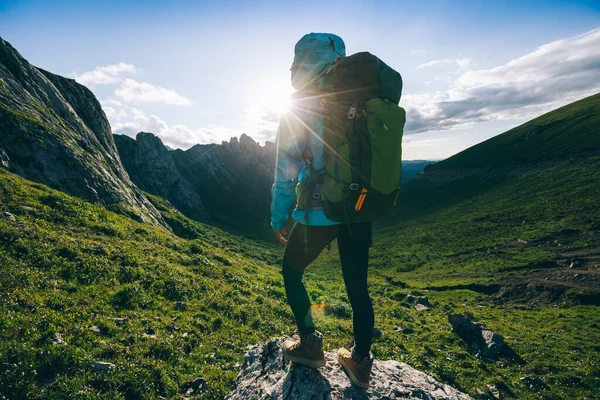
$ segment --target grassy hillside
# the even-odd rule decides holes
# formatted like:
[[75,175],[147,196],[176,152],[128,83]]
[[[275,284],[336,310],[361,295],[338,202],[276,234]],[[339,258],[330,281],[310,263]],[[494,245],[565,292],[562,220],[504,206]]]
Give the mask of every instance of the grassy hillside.
[[[600,154],[600,93],[550,112],[522,125],[470,148],[454,156],[425,168],[425,172],[403,185],[395,212],[395,220],[403,221],[454,205],[477,196],[513,180],[536,171],[548,178],[547,183],[551,185],[556,178],[542,171],[550,167],[556,172],[562,171],[562,166]],[[511,194],[497,191],[498,195],[504,197]]]
[[[268,245],[246,241],[216,229],[191,222],[156,198],[176,230],[189,238],[182,239],[157,228],[136,222],[75,198],[0,170],[0,209],[15,216],[15,220],[0,218],[0,365],[0,398],[144,398],[173,397],[185,391],[184,384],[200,376],[208,381],[207,398],[222,398],[230,389],[247,345],[289,330],[286,324],[291,315],[282,305],[282,283],[277,270],[279,252]],[[112,362],[117,366],[107,373],[93,372],[91,368],[94,361]]]
[[[221,398],[230,390],[247,345],[293,331],[279,275],[280,248],[259,242],[252,242],[188,220],[158,197],[151,197],[180,238],[0,170],[0,208],[13,214],[16,221],[0,218],[0,363],[6,372],[0,375],[0,394],[8,398],[183,398],[189,382],[200,376],[208,382],[202,398]],[[373,351],[377,358],[403,360],[479,398],[489,398],[486,385],[493,384],[511,398],[582,398],[599,389],[600,316],[589,296],[595,287],[569,288],[556,299],[519,299],[479,290],[495,281],[536,271],[551,272],[535,265],[557,258],[557,252],[598,248],[599,211],[588,202],[598,194],[588,180],[599,179],[600,160],[595,159],[582,185],[580,212],[565,213],[561,196],[533,215],[535,198],[523,198],[522,208],[505,220],[499,216],[513,206],[508,201],[502,210],[493,195],[480,201],[477,213],[471,211],[475,202],[377,233],[371,263],[371,289],[380,336],[375,339]],[[344,292],[335,249],[325,253],[307,273],[306,281],[313,301],[321,305],[315,310],[318,327],[326,333],[328,351],[349,343],[351,336],[351,311]],[[449,330],[448,314],[467,312],[502,335],[526,364],[506,360],[490,364],[475,357],[465,343]],[[406,300],[406,294],[426,294],[433,306],[427,311],[417,311]],[[519,380],[531,374],[549,386],[538,391]],[[112,362],[116,367],[107,372],[95,372],[90,368],[95,361]],[[513,190],[524,192],[531,182],[525,181]],[[569,273],[589,274],[585,268]],[[55,345],[58,334],[66,343]]]
[[[291,314],[286,304],[279,269],[282,249],[270,243],[249,240],[189,220],[158,196],[148,196],[178,236],[116,214],[0,169],[0,211],[7,212],[0,220],[0,398],[17,399],[105,398],[110,399],[185,398],[199,393],[186,394],[193,379],[201,377],[207,382],[199,398],[220,399],[230,390],[248,345],[293,331]],[[370,283],[378,330],[372,350],[376,358],[402,360],[480,399],[492,398],[487,385],[494,385],[506,398],[533,399],[593,398],[600,390],[600,232],[600,155],[584,145],[568,157],[508,163],[471,167],[435,166],[406,185],[394,224],[376,232],[372,249]],[[336,250],[325,252],[307,272],[306,279],[319,329],[325,333],[327,351],[351,344],[351,310],[344,291]],[[503,336],[516,355],[491,362],[478,358],[473,350],[450,329],[449,314],[464,312]],[[408,294],[428,296],[431,308],[419,312],[407,299]],[[116,365],[106,372],[92,371],[92,364],[98,360]],[[595,126],[586,126],[591,143],[597,135]]]
[[578,153],[589,151],[598,152],[600,148],[600,93],[599,93],[547,113],[507,132],[485,141],[430,167],[431,171],[450,168],[465,167],[474,167],[488,165],[501,165],[507,163],[514,163],[538,161],[546,162],[567,159]]

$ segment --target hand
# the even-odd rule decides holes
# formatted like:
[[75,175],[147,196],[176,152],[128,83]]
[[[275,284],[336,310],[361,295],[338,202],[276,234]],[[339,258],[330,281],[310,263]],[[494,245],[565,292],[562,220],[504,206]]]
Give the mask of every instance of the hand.
[[284,236],[287,232],[285,227],[280,230],[273,230],[275,237],[282,245],[286,245],[288,241],[287,240]]

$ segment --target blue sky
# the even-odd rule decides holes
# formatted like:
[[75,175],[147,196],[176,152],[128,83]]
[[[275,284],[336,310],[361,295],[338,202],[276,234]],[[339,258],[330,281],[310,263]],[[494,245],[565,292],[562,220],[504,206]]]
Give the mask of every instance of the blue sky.
[[154,132],[172,147],[186,148],[196,143],[219,142],[246,132],[260,142],[274,139],[278,116],[291,89],[288,76],[295,42],[305,33],[316,31],[337,33],[345,40],[348,54],[368,49],[403,74],[405,85],[401,105],[407,109],[408,120],[404,150],[405,159],[437,159],[446,157],[556,107],[600,91],[600,2],[596,1],[285,1],[80,1],[0,0],[0,34],[34,65],[75,79],[91,88],[101,102],[115,132],[133,135],[141,130]]

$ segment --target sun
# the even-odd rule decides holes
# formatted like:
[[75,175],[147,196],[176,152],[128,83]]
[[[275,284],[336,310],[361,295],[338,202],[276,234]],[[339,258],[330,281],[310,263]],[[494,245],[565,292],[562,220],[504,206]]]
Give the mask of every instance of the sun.
[[256,89],[255,96],[253,100],[255,102],[255,106],[260,109],[270,113],[275,113],[279,115],[283,114],[288,109],[289,105],[290,95],[294,90],[289,82],[273,82],[263,83]]

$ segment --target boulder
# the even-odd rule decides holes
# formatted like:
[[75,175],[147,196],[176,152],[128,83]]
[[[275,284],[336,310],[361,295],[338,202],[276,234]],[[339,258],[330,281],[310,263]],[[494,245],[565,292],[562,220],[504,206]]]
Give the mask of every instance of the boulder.
[[452,326],[452,330],[466,342],[477,357],[489,361],[496,361],[499,357],[503,355],[518,362],[522,362],[522,359],[517,355],[505,344],[503,336],[496,333],[487,328],[483,324],[473,321],[468,315],[454,314],[448,317],[449,321]]
[[391,360],[386,361],[374,360],[370,389],[365,390],[355,387],[337,361],[336,352],[326,352],[326,366],[316,369],[284,361],[281,350],[282,344],[288,338],[279,338],[252,346],[246,354],[243,365],[232,391],[226,398],[230,400],[255,399],[293,399],[297,400],[308,399],[442,399],[471,399],[471,397],[403,363]]

